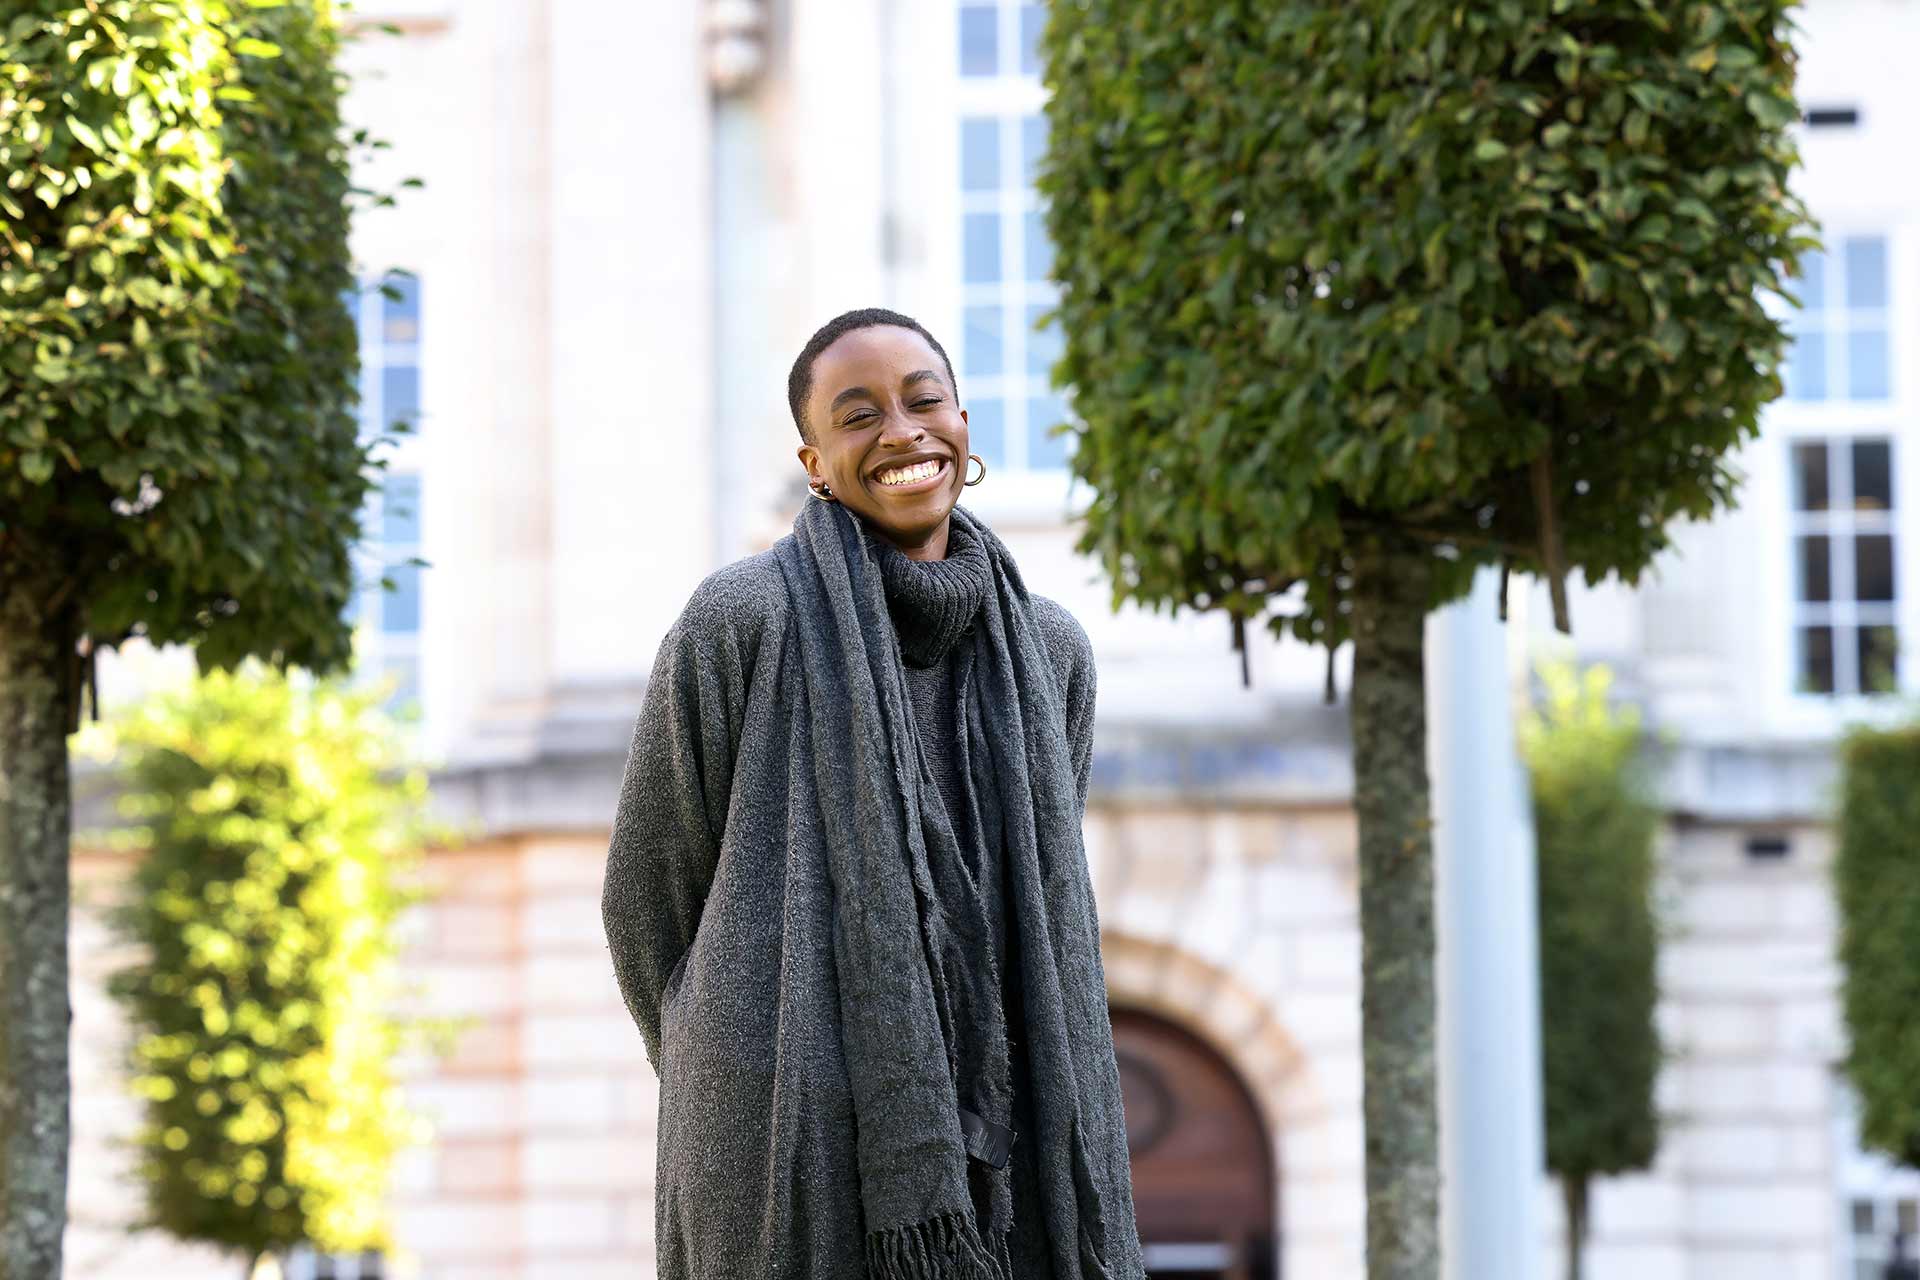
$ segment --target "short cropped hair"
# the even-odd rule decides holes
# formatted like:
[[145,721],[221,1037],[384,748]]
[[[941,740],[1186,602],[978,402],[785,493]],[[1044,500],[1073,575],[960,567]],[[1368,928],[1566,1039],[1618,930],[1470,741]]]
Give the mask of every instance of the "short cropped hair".
[[788,397],[790,409],[801,438],[810,444],[812,440],[805,418],[807,403],[813,389],[814,364],[820,354],[842,336],[850,332],[875,326],[892,326],[907,329],[920,335],[939,356],[957,398],[957,383],[950,358],[938,340],[918,320],[886,308],[862,308],[845,312],[833,318],[815,332],[802,349],[791,368],[788,384]]

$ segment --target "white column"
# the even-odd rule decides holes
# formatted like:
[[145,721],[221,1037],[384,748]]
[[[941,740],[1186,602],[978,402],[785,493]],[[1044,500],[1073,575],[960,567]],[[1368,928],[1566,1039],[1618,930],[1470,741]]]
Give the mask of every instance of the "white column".
[[554,689],[561,699],[639,677],[692,588],[712,567],[713,302],[711,100],[707,80],[704,5],[558,1],[549,5],[551,48],[549,162],[553,191],[549,229],[552,585],[549,629]]
[[[885,154],[887,101],[884,90],[881,0],[796,0],[788,9],[788,51],[792,117],[786,172],[791,189],[804,263],[798,284],[806,317],[802,339],[835,314],[854,307],[891,305],[883,256],[889,165],[898,162]],[[947,190],[954,181],[951,171],[918,175],[923,189]]]
[[1497,619],[1498,567],[1481,569],[1471,594],[1429,618],[1429,755],[1432,774],[1437,894],[1443,1272],[1451,1280],[1521,1280],[1538,1275],[1542,1254],[1537,1208],[1544,1155],[1534,841],[1527,779],[1515,752],[1508,637],[1525,635],[1516,607],[1511,634]]

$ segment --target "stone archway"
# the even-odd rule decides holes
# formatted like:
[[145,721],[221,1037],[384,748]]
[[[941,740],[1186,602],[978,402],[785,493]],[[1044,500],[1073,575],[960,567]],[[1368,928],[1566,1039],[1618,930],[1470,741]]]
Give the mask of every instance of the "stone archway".
[[1112,1024],[1126,1113],[1136,1215],[1150,1280],[1277,1280],[1274,1209],[1276,1191],[1271,1138],[1254,1097],[1232,1065],[1201,1038],[1148,1009],[1113,1007]]

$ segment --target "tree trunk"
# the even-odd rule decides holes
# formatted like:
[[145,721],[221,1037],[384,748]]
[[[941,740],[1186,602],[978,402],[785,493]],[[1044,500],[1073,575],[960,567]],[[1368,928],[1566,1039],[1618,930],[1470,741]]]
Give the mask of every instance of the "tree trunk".
[[70,602],[49,616],[45,607],[58,580],[16,573],[0,576],[0,1280],[57,1280],[61,1273],[70,1137],[68,920],[71,807],[66,729],[74,674],[75,613]]
[[1421,550],[1371,542],[1354,548],[1351,622],[1355,652],[1351,714],[1359,843],[1359,888],[1362,943],[1362,1032],[1367,1205],[1367,1261],[1369,1280],[1434,1280],[1440,1274],[1438,1125],[1436,1079],[1435,913],[1422,641],[1432,567]]
[[1568,1175],[1561,1178],[1567,1223],[1566,1240],[1566,1280],[1581,1280],[1583,1272],[1584,1250],[1588,1228],[1588,1184],[1585,1178]]

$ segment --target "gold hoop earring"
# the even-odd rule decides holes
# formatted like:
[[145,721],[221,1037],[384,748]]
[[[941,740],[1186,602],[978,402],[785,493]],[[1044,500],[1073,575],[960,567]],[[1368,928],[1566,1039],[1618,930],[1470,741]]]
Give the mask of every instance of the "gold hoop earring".
[[977,477],[964,480],[963,484],[967,486],[978,485],[985,477],[987,467],[983,457],[977,454],[968,454],[969,460],[979,462],[980,466],[980,473]]

